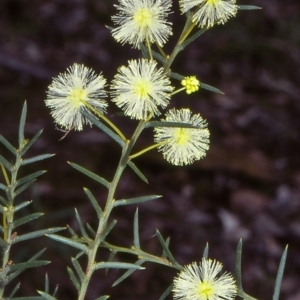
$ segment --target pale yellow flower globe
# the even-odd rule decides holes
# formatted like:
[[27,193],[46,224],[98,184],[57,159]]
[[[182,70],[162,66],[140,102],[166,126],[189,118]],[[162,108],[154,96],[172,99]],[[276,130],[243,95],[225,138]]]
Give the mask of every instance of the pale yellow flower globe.
[[184,13],[188,11],[193,10],[192,21],[200,27],[204,27],[209,28],[217,24],[223,24],[228,21],[229,17],[233,17],[237,14],[238,8],[236,4],[236,0],[181,0],[179,1],[181,12]]
[[91,123],[82,113],[83,109],[89,113],[91,108],[96,110],[100,113],[104,113],[108,104],[104,99],[107,95],[104,89],[107,80],[101,75],[96,75],[94,71],[80,64],[75,63],[64,72],[54,78],[47,91],[47,99],[45,100],[46,106],[51,108],[51,114],[55,121],[62,129],[69,130],[73,129],[80,131],[83,129],[83,124],[87,123],[91,125]]
[[199,114],[192,115],[192,112],[188,109],[179,109],[181,110],[171,109],[166,114],[166,118],[161,120],[163,122],[171,122],[189,124],[198,128],[165,127],[154,127],[154,141],[159,144],[158,149],[163,152],[163,156],[170,164],[181,166],[190,164],[197,160],[199,160],[205,156],[206,152],[209,148],[209,138],[210,134],[206,123]]
[[156,43],[160,46],[163,46],[172,32],[171,23],[166,20],[170,11],[172,0],[119,0],[119,4],[115,5],[118,12],[116,15],[112,16],[112,20],[117,27],[112,30],[112,35],[115,39],[117,41],[123,44],[126,43],[132,44],[134,48],[140,48],[139,44],[143,42]]
[[134,119],[145,120],[150,116],[159,115],[160,113],[159,108],[164,108],[169,104],[170,98],[170,93],[174,90],[169,79],[165,74],[163,68],[157,68],[157,64],[154,60],[141,59],[139,60],[130,60],[128,66],[121,66],[114,78],[111,85],[111,94],[113,102],[124,111],[125,115],[129,116]]
[[234,300],[237,293],[237,287],[234,279],[230,273],[219,274],[222,269],[222,264],[216,260],[206,259],[204,257],[199,265],[195,262],[184,267],[183,271],[174,279],[173,286],[173,295],[175,300]]

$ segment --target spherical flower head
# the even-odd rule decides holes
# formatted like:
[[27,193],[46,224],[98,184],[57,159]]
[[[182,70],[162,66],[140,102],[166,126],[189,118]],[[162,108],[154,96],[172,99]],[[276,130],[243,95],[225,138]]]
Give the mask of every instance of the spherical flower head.
[[61,73],[55,78],[53,80],[47,91],[47,99],[45,100],[46,106],[50,107],[52,110],[51,114],[57,124],[65,130],[69,130],[73,129],[81,131],[84,123],[91,124],[91,123],[87,118],[82,115],[82,109],[88,111],[92,108],[96,109],[99,113],[104,113],[108,104],[102,99],[107,96],[104,90],[106,82],[102,75],[96,75],[94,71],[82,65],[76,63],[67,69],[65,73]]
[[112,101],[116,103],[116,105],[124,110],[125,115],[129,116],[134,119],[145,120],[150,116],[159,115],[160,113],[158,106],[164,108],[168,105],[170,98],[170,92],[172,92],[173,88],[170,84],[170,80],[165,74],[163,68],[157,69],[156,67],[157,63],[153,60],[141,59],[139,60],[133,60],[129,61],[129,65],[120,67],[112,82],[111,89]]
[[222,264],[214,260],[203,258],[202,262],[198,265],[197,263],[193,263],[184,267],[184,269],[174,280],[174,288],[173,286],[174,299],[181,300],[228,300],[235,299],[237,288],[234,280],[231,274],[225,273],[220,276],[218,275],[222,269]]
[[190,10],[194,7],[196,7],[195,11],[192,17],[192,21],[200,27],[205,27],[209,28],[217,24],[223,24],[228,21],[229,18],[234,16],[237,14],[238,8],[236,4],[236,0],[179,0],[181,12],[184,13]]
[[160,47],[165,43],[170,35],[172,35],[171,23],[166,21],[167,17],[170,12],[171,0],[119,0],[119,5],[115,5],[118,11],[117,15],[111,17],[117,27],[112,30],[112,36],[119,42],[132,44],[134,48],[139,48],[139,44],[147,40],[151,43],[157,43]]
[[188,109],[179,109],[181,110],[171,109],[166,115],[166,119],[160,120],[163,122],[172,122],[190,124],[198,128],[163,127],[155,127],[154,130],[155,134],[154,136],[155,142],[160,144],[158,147],[162,152],[165,159],[172,164],[180,166],[190,164],[197,160],[199,160],[205,156],[206,152],[209,148],[209,131],[206,123],[199,114],[192,115],[191,111]]
[[181,81],[181,83],[186,89],[186,93],[189,94],[190,94],[199,90],[200,85],[200,81],[194,76],[190,76],[185,78]]

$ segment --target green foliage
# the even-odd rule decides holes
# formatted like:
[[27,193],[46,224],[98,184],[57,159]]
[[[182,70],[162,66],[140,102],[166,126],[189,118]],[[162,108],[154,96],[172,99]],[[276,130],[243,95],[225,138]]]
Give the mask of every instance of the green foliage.
[[273,297],[273,300],[279,300],[281,285],[282,280],[285,266],[287,255],[288,246],[287,245],[283,253],[281,258],[277,275],[275,285]]
[[[23,201],[19,196],[33,184],[37,178],[45,173],[44,170],[35,172],[20,178],[18,176],[19,170],[28,164],[40,161],[44,159],[50,158],[53,154],[44,154],[29,158],[24,159],[23,157],[39,137],[42,132],[41,130],[31,139],[26,139],[24,134],[26,120],[27,106],[25,101],[22,111],[19,126],[18,147],[14,147],[6,138],[0,135],[0,143],[8,149],[15,158],[15,162],[11,164],[11,158],[7,159],[0,154],[0,161],[1,169],[5,182],[0,184],[0,189],[6,194],[0,197],[1,204],[0,211],[2,215],[2,220],[1,231],[3,235],[0,239],[0,246],[2,251],[1,260],[2,267],[0,271],[0,298],[4,297],[5,289],[9,283],[27,269],[44,266],[50,263],[48,260],[38,260],[45,251],[45,248],[31,258],[24,262],[15,262],[10,256],[11,247],[17,243],[42,236],[48,233],[53,233],[61,230],[64,228],[51,228],[34,231],[19,235],[14,231],[16,228],[35,220],[45,214],[40,212],[29,213],[28,215],[18,218],[16,213],[31,204],[33,201]],[[21,284],[17,284],[10,294],[7,299],[45,299],[41,297],[14,297]],[[15,200],[21,203],[16,204]]]

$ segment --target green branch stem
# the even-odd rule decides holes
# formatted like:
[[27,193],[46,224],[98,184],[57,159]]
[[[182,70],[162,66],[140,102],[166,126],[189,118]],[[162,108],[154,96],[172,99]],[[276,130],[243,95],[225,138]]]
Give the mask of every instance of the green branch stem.
[[143,130],[146,126],[147,121],[140,121],[137,127],[130,140],[126,142],[123,147],[121,157],[113,179],[110,183],[105,208],[104,208],[102,217],[99,221],[98,229],[97,229],[95,238],[93,242],[89,248],[88,255],[88,261],[84,279],[83,280],[79,292],[78,296],[78,300],[84,300],[90,280],[95,270],[94,266],[96,264],[95,260],[98,249],[102,242],[105,237],[104,234],[107,224],[109,217],[114,206],[114,197],[116,190],[118,184],[122,174],[129,160],[130,153],[139,136]]
[[148,253],[134,247],[128,248],[113,245],[109,243],[103,241],[102,246],[108,249],[113,252],[120,252],[135,255],[140,259],[143,259],[149,262],[153,262],[159,264],[174,268],[178,270],[182,270],[183,268],[182,266],[178,264],[177,265],[171,264],[173,263],[166,258],[164,257],[159,257]]
[[182,47],[181,46],[195,27],[195,24],[192,22],[190,14],[188,14],[186,22],[183,30],[178,40],[176,45],[173,50],[169,58],[165,61],[164,68],[165,72],[168,73],[173,62],[180,51],[182,51]]
[[[88,261],[84,279],[80,287],[78,300],[84,300],[89,283],[95,269],[95,259],[99,247],[104,241],[103,233],[105,230],[108,219],[114,206],[114,197],[116,189],[122,174],[128,162],[132,159],[148,151],[158,147],[162,143],[153,145],[137,153],[130,156],[132,149],[140,134],[146,126],[147,122],[151,119],[152,115],[145,121],[140,121],[131,139],[127,140],[121,132],[110,121],[103,118],[104,116],[89,105],[85,103],[92,111],[102,118],[115,130],[125,143],[122,149],[122,154],[115,174],[113,179],[109,185],[109,189],[105,207],[103,213],[102,218],[100,219],[94,242],[91,245],[88,252]],[[178,53],[182,50],[182,43],[184,42],[195,26],[192,22],[190,16],[188,16],[184,29],[178,41],[169,58],[165,60],[164,71],[168,73],[171,66]],[[151,61],[153,59],[149,40],[146,38],[146,43]],[[146,256],[150,259],[153,259],[154,262],[162,263],[163,261],[154,256]],[[133,251],[130,253],[137,255],[137,251],[124,248],[119,248],[125,251]],[[165,264],[169,265],[168,259]],[[146,255],[146,253],[142,254]]]
[[[7,185],[6,193],[8,201],[8,206],[3,208],[3,239],[6,244],[6,248],[3,252],[2,264],[1,268],[0,277],[0,281],[5,280],[7,277],[8,268],[7,267],[9,263],[11,245],[13,244],[14,234],[12,233],[13,229],[14,215],[14,208],[13,204],[15,196],[15,192],[17,181],[17,175],[20,168],[22,164],[22,159],[21,155],[23,147],[27,144],[21,143],[21,147],[16,152],[16,159],[15,164],[12,168],[11,173],[11,180],[9,181],[5,170],[4,173],[6,178],[6,182],[11,183]],[[0,300],[3,297],[5,288],[5,284],[0,286]]]

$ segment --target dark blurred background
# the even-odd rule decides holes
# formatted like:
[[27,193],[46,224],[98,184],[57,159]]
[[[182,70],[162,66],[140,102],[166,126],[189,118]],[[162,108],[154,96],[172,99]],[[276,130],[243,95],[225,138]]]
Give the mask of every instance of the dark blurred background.
[[[136,159],[136,163],[148,178],[149,185],[142,183],[130,169],[125,172],[117,193],[120,198],[151,194],[162,194],[162,199],[139,205],[141,243],[145,251],[160,255],[161,248],[154,234],[157,227],[164,237],[171,236],[170,249],[181,265],[200,260],[206,243],[210,245],[210,257],[220,260],[227,271],[233,271],[236,245],[241,237],[244,241],[242,266],[244,290],[259,299],[271,299],[279,261],[285,246],[289,245],[287,264],[283,281],[281,300],[300,300],[300,166],[299,152],[300,106],[299,98],[300,68],[300,2],[293,0],[248,0],[237,3],[262,6],[262,11],[241,11],[224,26],[215,26],[178,56],[172,70],[185,75],[196,75],[202,82],[218,87],[225,95],[215,94],[204,90],[189,96],[178,93],[171,104],[177,108],[189,107],[207,119],[211,133],[211,147],[205,159],[188,167],[175,167],[168,164],[156,150]],[[113,6],[116,1],[84,0],[1,0],[0,5],[0,102],[1,106],[0,133],[16,146],[18,124],[23,102],[27,99],[28,109],[27,136],[32,137],[39,129],[44,128],[44,133],[28,155],[32,156],[48,152],[57,154],[54,158],[24,168],[22,175],[42,169],[49,170],[19,201],[32,198],[34,202],[28,210],[46,212],[45,217],[31,223],[29,228],[20,227],[18,234],[51,226],[64,226],[69,223],[74,229],[78,227],[74,219],[74,206],[78,209],[84,221],[96,227],[96,216],[82,190],[83,186],[88,187],[103,206],[106,190],[70,167],[66,161],[75,162],[111,180],[120,154],[119,146],[96,128],[85,127],[84,132],[71,132],[60,142],[63,133],[57,130],[44,103],[46,89],[52,78],[75,62],[82,63],[111,80],[119,66],[129,59],[138,57],[140,53],[127,45],[123,47],[114,41],[105,25],[112,25],[110,16],[116,12]],[[36,289],[42,290],[45,272],[49,275],[52,289],[59,283],[58,299],[76,299],[75,290],[68,277],[66,267],[71,266],[70,257],[77,255],[74,250],[46,238],[40,238],[30,243],[32,249],[25,247],[25,243],[16,245],[12,257],[15,262],[23,261],[46,245],[47,250],[43,257],[52,261],[52,265],[24,272],[19,296],[34,295]],[[111,283],[121,275],[122,271],[96,272],[90,287],[89,300],[108,293],[114,299],[158,299],[172,280],[177,271],[149,263],[146,270],[135,273],[115,288],[111,288]],[[132,243],[132,222],[136,207],[118,207],[112,215],[119,221],[108,241],[129,247]],[[129,137],[137,122],[112,115],[118,111],[112,104],[108,113]],[[174,27],[174,35],[166,46],[166,52],[171,51],[185,19],[176,12],[171,17]],[[152,143],[152,130],[146,130],[135,149],[139,150]],[[135,261],[131,256],[119,255],[118,260]],[[108,252],[104,250],[98,260],[107,258]],[[175,0],[174,9],[178,12],[178,4]]]

